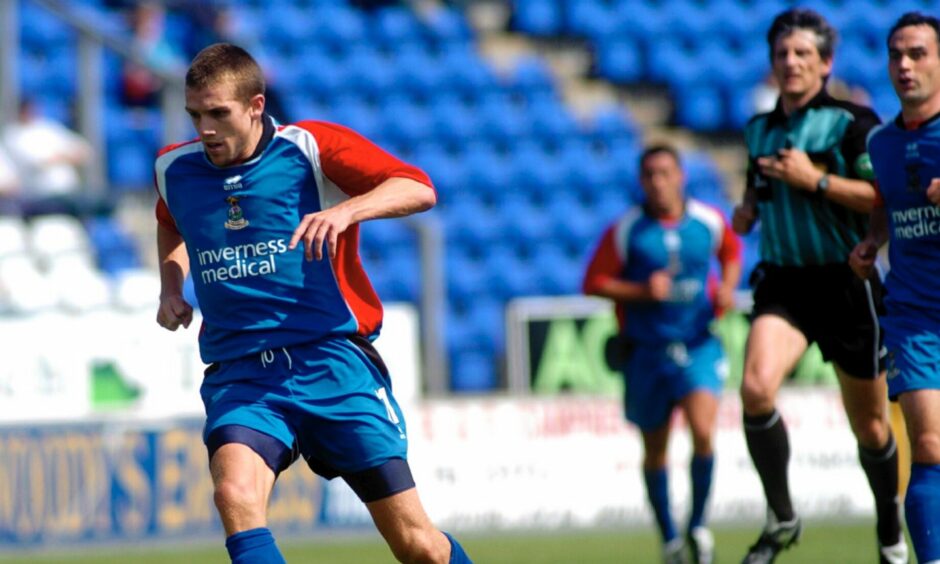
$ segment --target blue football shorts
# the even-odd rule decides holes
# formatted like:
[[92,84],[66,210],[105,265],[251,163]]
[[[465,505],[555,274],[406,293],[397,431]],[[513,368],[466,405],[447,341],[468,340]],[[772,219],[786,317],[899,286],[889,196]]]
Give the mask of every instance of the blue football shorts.
[[887,350],[886,372],[889,396],[894,401],[901,393],[922,389],[940,389],[940,320],[933,319],[921,312],[915,315],[893,315],[889,308],[889,314],[882,318],[885,346]]
[[277,475],[301,455],[312,470],[328,480],[341,475],[364,501],[379,499],[415,486],[406,462],[407,442],[405,419],[392,393],[388,373],[379,355],[365,338],[332,337],[311,343],[274,349],[238,359],[214,364],[208,368],[200,390],[207,417],[203,437],[211,456],[224,444],[239,443],[250,446]]
[[653,431],[668,422],[672,410],[679,400],[696,390],[707,390],[716,395],[720,394],[727,371],[727,364],[719,340],[711,335],[691,343],[671,343],[667,345],[654,346],[637,343],[627,359],[624,370],[625,388],[625,408],[626,418],[635,424],[643,431]]

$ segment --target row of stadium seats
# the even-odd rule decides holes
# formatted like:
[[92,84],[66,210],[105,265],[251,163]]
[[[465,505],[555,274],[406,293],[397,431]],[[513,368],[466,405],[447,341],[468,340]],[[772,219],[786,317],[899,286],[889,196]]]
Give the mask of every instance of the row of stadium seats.
[[142,269],[133,238],[110,218],[95,218],[83,224],[71,216],[48,215],[35,218],[28,223],[16,217],[0,217],[0,315],[26,315],[54,309],[78,312],[107,307],[130,309],[155,305],[159,290],[159,278],[151,271]]
[[[574,36],[587,40],[592,49],[597,75],[616,83],[658,82],[669,86],[676,108],[675,121],[679,125],[702,131],[740,129],[754,110],[749,91],[769,72],[765,33],[776,13],[790,6],[782,0],[717,0],[706,2],[694,0],[517,0],[513,2],[515,29],[537,37]],[[892,116],[899,110],[887,77],[885,40],[889,26],[901,14],[910,10],[930,10],[932,4],[922,0],[840,2],[833,0],[816,6],[839,31],[841,40],[837,45],[834,76],[853,86],[864,88],[871,97],[871,103],[884,119]],[[668,42],[660,40],[667,32],[670,38]]]
[[[446,336],[454,390],[489,390],[498,385],[500,360],[504,352],[504,310],[507,299],[527,295],[577,294],[585,262],[604,226],[640,195],[636,180],[640,133],[628,115],[618,106],[599,106],[585,122],[565,106],[548,66],[539,58],[522,58],[509,73],[499,73],[477,53],[468,21],[453,8],[438,12],[436,23],[402,8],[361,13],[342,0],[277,1],[232,3],[236,15],[257,21],[277,13],[277,34],[260,58],[277,72],[277,85],[291,118],[325,119],[349,125],[429,172],[441,196],[436,212],[443,221],[447,247],[446,272],[449,323]],[[120,190],[150,190],[153,156],[159,146],[163,117],[158,110],[121,109],[116,91],[109,90],[104,122],[110,184]],[[416,236],[401,222],[391,220],[370,223],[362,227],[361,251],[364,263],[382,300],[418,301],[421,285]],[[69,77],[56,86],[54,69],[74,65],[76,46],[47,22],[23,33],[24,63],[37,71],[28,78],[64,116],[69,98],[60,94],[74,87]],[[690,193],[726,211],[730,208],[713,162],[695,153],[684,156]],[[99,253],[97,267],[106,280],[117,281],[127,270],[107,263],[111,252]],[[106,83],[112,85],[122,65],[114,54],[105,54]],[[60,44],[41,56],[35,46],[56,37]],[[330,15],[326,25],[308,17],[315,12]],[[110,19],[114,14],[93,3],[84,3]],[[92,235],[100,229],[89,225],[85,230]]]

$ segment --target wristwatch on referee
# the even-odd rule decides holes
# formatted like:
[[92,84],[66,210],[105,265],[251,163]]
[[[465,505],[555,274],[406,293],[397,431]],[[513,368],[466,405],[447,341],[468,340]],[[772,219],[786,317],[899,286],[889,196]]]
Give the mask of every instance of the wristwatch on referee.
[[819,197],[825,198],[830,186],[829,178],[829,174],[824,174],[819,180],[816,185],[816,191]]

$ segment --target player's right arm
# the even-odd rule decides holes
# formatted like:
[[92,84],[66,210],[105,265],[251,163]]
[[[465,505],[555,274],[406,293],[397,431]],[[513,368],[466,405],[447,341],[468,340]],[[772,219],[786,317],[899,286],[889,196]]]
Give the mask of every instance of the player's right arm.
[[757,201],[756,192],[753,187],[749,186],[745,189],[744,196],[741,203],[734,207],[732,218],[732,228],[734,232],[740,235],[745,235],[750,232],[757,220]]
[[161,284],[160,302],[156,319],[159,325],[173,332],[182,325],[185,329],[192,322],[193,307],[183,298],[183,284],[189,271],[189,260],[184,241],[176,228],[162,199],[158,201],[157,210],[158,225],[157,230],[157,242]]
[[635,302],[664,301],[670,296],[672,288],[672,276],[665,270],[655,271],[646,282],[627,281],[619,276],[624,263],[618,254],[614,240],[615,228],[611,227],[605,233],[590,262],[581,288],[585,294],[604,297],[620,303]]

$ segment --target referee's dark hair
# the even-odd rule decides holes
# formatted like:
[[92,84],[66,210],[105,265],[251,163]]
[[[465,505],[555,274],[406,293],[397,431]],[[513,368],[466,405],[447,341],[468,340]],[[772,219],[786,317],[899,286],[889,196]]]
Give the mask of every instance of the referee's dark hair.
[[681,161],[678,150],[673,145],[666,143],[655,143],[647,146],[642,152],[638,160],[638,163],[641,169],[648,158],[656,154],[664,153],[669,155],[674,159],[677,164],[681,165]]
[[892,37],[897,31],[905,27],[924,25],[931,27],[935,33],[935,37],[940,45],[940,19],[918,12],[907,12],[901,16],[891,28],[888,33],[887,40],[889,44]]
[[775,43],[779,37],[788,35],[798,29],[809,30],[817,36],[816,46],[820,56],[824,60],[832,59],[837,38],[836,31],[823,16],[814,10],[803,8],[792,8],[781,13],[776,16],[767,34],[767,42],[769,47],[771,61],[773,61]]

